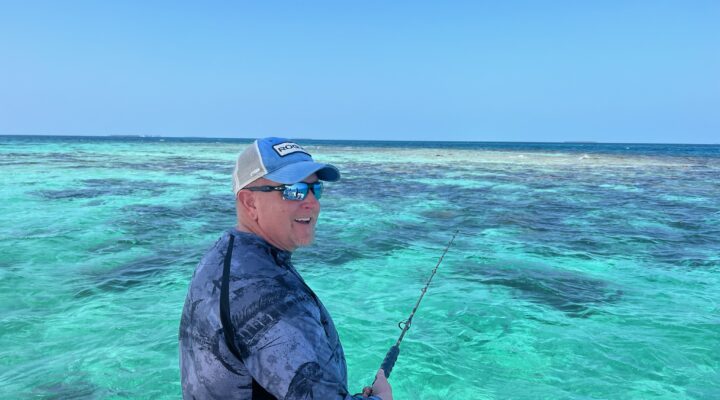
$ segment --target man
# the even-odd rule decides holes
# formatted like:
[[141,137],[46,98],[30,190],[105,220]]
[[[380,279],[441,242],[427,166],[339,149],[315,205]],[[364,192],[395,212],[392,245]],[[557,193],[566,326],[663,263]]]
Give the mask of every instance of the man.
[[204,257],[196,268],[185,302],[180,328],[180,355],[183,397],[187,399],[358,399],[363,398],[392,400],[391,389],[381,369],[372,387],[364,387],[362,395],[350,396],[347,387],[347,370],[343,351],[336,329],[328,312],[291,263],[291,252],[313,242],[324,181],[338,181],[340,172],[332,165],[316,163],[302,147],[285,139],[267,138],[256,141],[239,155],[233,174],[237,219],[237,226],[224,234]]

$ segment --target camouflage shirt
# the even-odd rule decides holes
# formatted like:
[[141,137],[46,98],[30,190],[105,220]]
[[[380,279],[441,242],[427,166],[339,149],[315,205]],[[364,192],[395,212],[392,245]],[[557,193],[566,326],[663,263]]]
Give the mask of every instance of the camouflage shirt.
[[199,263],[193,276],[184,305],[179,334],[183,399],[359,399],[348,394],[346,364],[342,347],[335,327],[327,310],[291,264],[291,253],[278,249],[256,235],[232,229],[221,237]]

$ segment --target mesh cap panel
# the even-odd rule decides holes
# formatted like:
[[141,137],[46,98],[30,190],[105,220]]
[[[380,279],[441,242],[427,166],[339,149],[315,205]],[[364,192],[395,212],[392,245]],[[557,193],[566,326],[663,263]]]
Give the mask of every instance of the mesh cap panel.
[[262,162],[257,143],[256,140],[252,145],[247,148],[238,156],[233,174],[233,190],[236,195],[244,187],[253,181],[267,174],[267,171]]

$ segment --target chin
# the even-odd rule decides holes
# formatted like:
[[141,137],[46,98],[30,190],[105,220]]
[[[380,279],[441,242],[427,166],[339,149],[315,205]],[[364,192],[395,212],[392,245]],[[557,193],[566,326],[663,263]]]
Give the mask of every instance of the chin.
[[310,238],[300,240],[296,243],[298,243],[298,247],[302,247],[309,246],[314,242],[314,237],[310,237]]
[[295,240],[295,242],[297,245],[297,247],[303,247],[311,245],[314,241],[314,233],[313,235],[300,237]]

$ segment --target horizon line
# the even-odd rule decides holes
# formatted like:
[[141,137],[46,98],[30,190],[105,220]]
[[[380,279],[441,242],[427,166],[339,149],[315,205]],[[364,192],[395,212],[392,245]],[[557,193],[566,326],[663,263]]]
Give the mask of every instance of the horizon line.
[[[565,141],[508,141],[486,140],[420,140],[386,139],[321,139],[305,137],[288,137],[288,139],[297,140],[324,141],[347,142],[389,142],[412,143],[424,142],[437,143],[514,143],[547,144],[583,144],[622,145],[687,145],[718,146],[720,143],[681,143],[677,142],[673,143],[669,142],[611,142],[571,140]],[[254,140],[259,137],[222,137],[200,136],[171,136],[136,134],[112,134],[98,135],[90,134],[86,135],[82,134],[0,134],[0,137],[66,137],[70,138],[83,137],[110,138],[117,138],[184,139],[219,140]]]

